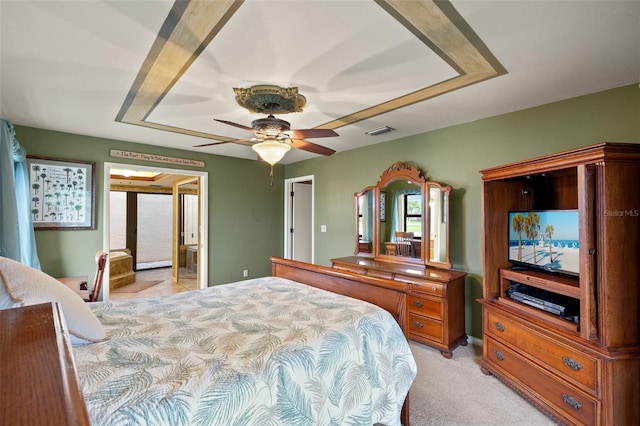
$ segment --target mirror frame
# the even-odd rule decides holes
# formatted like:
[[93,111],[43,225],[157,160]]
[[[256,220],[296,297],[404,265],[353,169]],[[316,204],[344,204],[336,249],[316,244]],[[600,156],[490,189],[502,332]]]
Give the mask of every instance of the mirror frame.
[[[375,205],[375,186],[369,186],[358,192],[354,193],[355,205],[355,224],[356,222],[355,249],[354,253],[356,256],[369,257],[374,257],[374,253],[373,249],[375,237],[375,225],[374,226],[374,235],[371,235],[371,240],[370,242],[371,246],[370,251],[366,252],[361,250],[360,237],[358,230],[359,220],[359,197],[363,196],[370,190],[372,194],[372,201]],[[374,224],[378,223],[374,210],[374,213],[371,219]]]
[[[427,265],[444,269],[452,269],[450,258],[450,248],[449,215],[451,186],[441,184],[434,181],[428,181],[421,170],[413,164],[408,162],[396,162],[382,173],[379,180],[375,186],[368,186],[361,191],[354,193],[356,211],[355,212],[356,235],[355,256],[374,257],[381,260],[399,263],[405,263]],[[397,180],[405,180],[419,187],[422,197],[422,227],[421,252],[419,258],[410,258],[387,255],[381,251],[380,214],[380,193],[386,191],[387,186]],[[431,211],[428,207],[429,191],[433,185],[443,192],[443,220],[445,227],[446,246],[444,256],[444,261],[431,261],[430,245],[427,241],[430,234]],[[369,190],[373,190],[373,218],[374,224],[372,246],[372,253],[361,252],[359,246],[358,223],[358,199]]]
[[426,249],[425,242],[423,238],[420,243],[421,248],[420,253],[420,257],[416,258],[400,257],[386,254],[380,251],[382,243],[380,232],[380,195],[391,183],[401,180],[407,181],[419,187],[421,194],[421,205],[423,213],[422,218],[422,229],[423,235],[428,235],[426,225],[428,224],[425,213],[425,186],[426,180],[423,175],[422,171],[412,164],[407,162],[396,162],[381,174],[380,179],[375,186],[374,197],[374,253],[376,258],[387,261],[405,263],[412,263],[425,264],[425,259],[428,259]]

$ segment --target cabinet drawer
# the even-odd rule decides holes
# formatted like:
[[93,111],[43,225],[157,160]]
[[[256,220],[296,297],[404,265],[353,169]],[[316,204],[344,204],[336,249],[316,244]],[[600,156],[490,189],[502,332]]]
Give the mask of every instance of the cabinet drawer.
[[409,313],[420,315],[424,315],[436,319],[441,320],[443,315],[443,299],[432,299],[421,297],[412,296],[408,296],[408,309]]
[[543,336],[527,328],[523,325],[491,311],[487,311],[485,327],[485,333],[496,337],[508,343],[534,357],[550,369],[571,381],[577,381],[593,392],[597,392],[596,386],[598,366],[597,360],[582,353],[577,349],[566,346],[550,339],[548,335]]
[[438,296],[442,297],[444,294],[444,288],[443,284],[433,282],[425,281],[419,281],[415,279],[411,280],[407,277],[403,277],[399,275],[396,276],[396,280],[411,283],[413,284],[412,292],[421,293],[425,294]]
[[531,363],[495,340],[488,338],[484,341],[487,345],[485,355],[489,362],[518,380],[536,393],[545,401],[553,406],[576,424],[596,424],[598,402],[593,398],[575,388],[536,365]]
[[426,317],[409,313],[409,333],[414,334],[441,343],[443,342],[443,327],[442,322]]

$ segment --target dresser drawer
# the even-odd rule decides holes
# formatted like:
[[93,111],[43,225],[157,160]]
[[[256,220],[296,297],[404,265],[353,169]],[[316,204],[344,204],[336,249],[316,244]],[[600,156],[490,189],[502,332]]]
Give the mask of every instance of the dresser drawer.
[[524,383],[543,400],[561,412],[574,423],[578,424],[589,425],[597,424],[598,401],[545,370],[521,357],[517,354],[495,340],[487,337],[485,341],[486,346],[485,359],[497,367],[498,373],[502,370],[511,376],[516,378],[520,383]]
[[367,269],[362,267],[360,267],[354,264],[355,265],[347,264],[349,265],[338,264],[334,264],[332,267],[335,269],[366,275],[367,273]]
[[407,277],[403,277],[399,275],[395,277],[397,281],[401,281],[411,283],[413,284],[412,291],[413,292],[442,297],[444,294],[444,288],[443,284],[433,282],[425,281],[420,281],[415,279],[411,280]]
[[389,272],[376,270],[374,269],[370,269],[368,270],[367,270],[366,274],[373,277],[381,278],[393,280],[394,278],[394,274]]
[[437,298],[431,299],[424,297],[419,297],[409,295],[408,298],[408,309],[410,314],[424,315],[436,319],[441,320],[443,315],[443,299],[439,299]]
[[598,361],[586,355],[578,350],[554,341],[547,335],[541,335],[527,328],[523,325],[491,311],[486,311],[484,332],[504,341],[535,358],[552,370],[570,380],[584,385],[588,389],[597,394],[598,389],[596,389],[598,366]]
[[421,337],[441,343],[443,342],[443,326],[442,322],[430,318],[409,313],[409,333],[417,335]]

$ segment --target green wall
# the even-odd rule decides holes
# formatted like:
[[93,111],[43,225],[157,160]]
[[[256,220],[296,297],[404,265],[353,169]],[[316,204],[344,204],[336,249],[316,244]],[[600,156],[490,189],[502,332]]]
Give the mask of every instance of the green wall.
[[205,161],[205,168],[169,165],[161,163],[136,160],[135,164],[172,169],[192,170],[208,172],[209,186],[208,200],[209,216],[208,230],[209,252],[209,284],[213,285],[242,279],[242,271],[248,268],[251,277],[270,275],[271,271],[269,256],[283,254],[283,166],[277,166],[274,171],[274,184],[270,186],[269,167],[266,163],[254,161],[165,148],[25,127],[15,125],[16,137],[31,155],[96,162],[95,179],[96,205],[96,230],[37,230],[35,234],[42,270],[54,276],[94,275],[95,271],[94,253],[103,248],[103,163],[135,163],[125,159],[110,157],[109,150],[115,149]]
[[[477,337],[481,337],[481,308],[475,300],[482,296],[481,203],[481,176],[479,171],[486,168],[605,141],[628,142],[640,142],[640,90],[636,84],[476,121],[372,146],[338,153],[330,157],[314,159],[285,166],[285,178],[314,175],[316,209],[315,214],[315,262],[329,266],[331,258],[352,255],[355,247],[355,205],[353,194],[366,186],[376,184],[383,170],[397,161],[410,161],[422,168],[430,179],[454,186],[451,203],[451,257],[455,268],[469,273],[466,283],[466,307],[467,333]],[[327,225],[327,233],[319,232],[321,225]]]

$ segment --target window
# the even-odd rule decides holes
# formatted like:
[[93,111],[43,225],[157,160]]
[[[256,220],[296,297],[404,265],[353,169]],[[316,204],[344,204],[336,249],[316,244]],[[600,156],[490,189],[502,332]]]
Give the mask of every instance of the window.
[[421,194],[404,194],[404,232],[413,232],[415,238],[419,239],[421,238],[422,224],[422,198]]

